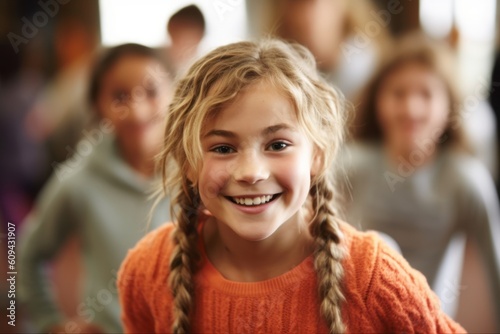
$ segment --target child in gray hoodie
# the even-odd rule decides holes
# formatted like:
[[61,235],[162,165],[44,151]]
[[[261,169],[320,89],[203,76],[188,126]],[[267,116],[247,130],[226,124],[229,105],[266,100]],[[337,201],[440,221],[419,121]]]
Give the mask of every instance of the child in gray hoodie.
[[[152,183],[156,178],[153,158],[161,149],[165,120],[165,112],[170,99],[171,83],[166,65],[152,49],[136,44],[127,44],[111,48],[98,62],[91,77],[89,100],[100,118],[98,124],[93,130],[83,133],[82,139],[75,147],[73,156],[61,165],[54,164],[54,174],[39,197],[38,202],[29,217],[20,237],[19,262],[20,295],[36,331],[65,332],[122,332],[119,303],[116,286],[116,273],[127,252],[147,231],[147,218],[153,202],[148,198]],[[66,318],[55,303],[49,280],[44,270],[44,265],[58,255],[66,241],[75,234],[79,239],[82,249],[84,268],[84,292],[76,310],[77,318],[73,319]],[[150,230],[169,220],[168,201],[163,199],[152,213]]]

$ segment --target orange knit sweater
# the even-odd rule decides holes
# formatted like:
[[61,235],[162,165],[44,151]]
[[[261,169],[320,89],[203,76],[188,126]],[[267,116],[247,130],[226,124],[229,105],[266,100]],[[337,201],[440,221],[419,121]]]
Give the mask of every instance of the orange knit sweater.
[[[465,332],[465,330],[441,312],[437,298],[430,290],[423,275],[409,267],[405,260],[386,246],[374,233],[361,233],[345,223],[341,228],[345,234],[345,243],[349,253],[343,263],[345,271],[343,290],[346,298],[342,311],[343,320],[349,333],[385,332],[442,333]],[[320,316],[315,272],[311,255],[290,271],[279,276],[262,282],[243,283],[226,280],[209,262],[200,243],[200,252],[202,256],[202,264],[195,276],[195,297],[192,318],[192,332],[201,333],[313,333],[328,332],[325,322]],[[130,251],[120,270],[118,281],[119,291],[122,307],[122,317],[126,332],[152,332],[163,333],[170,332],[172,320],[171,309],[171,295],[167,283],[172,243],[169,237],[174,229],[173,224],[168,224],[149,234]]]

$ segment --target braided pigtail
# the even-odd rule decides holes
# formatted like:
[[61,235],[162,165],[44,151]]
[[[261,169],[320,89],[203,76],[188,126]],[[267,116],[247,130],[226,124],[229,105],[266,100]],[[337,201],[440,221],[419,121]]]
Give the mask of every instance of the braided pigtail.
[[320,301],[320,311],[322,315],[326,320],[331,333],[341,333],[345,331],[345,325],[343,324],[341,310],[342,304],[345,299],[342,290],[342,281],[344,273],[342,265],[342,261],[345,255],[345,251],[341,245],[343,235],[340,229],[338,221],[336,217],[337,214],[333,205],[333,188],[328,177],[324,177],[312,186],[310,193],[312,198],[313,205],[313,209],[316,214],[311,226],[311,232],[316,241],[316,246],[314,254],[314,264],[318,278],[318,285]]
[[177,225],[172,237],[175,245],[171,258],[170,265],[170,273],[168,283],[173,295],[173,314],[172,333],[188,333],[190,330],[190,315],[194,298],[194,289],[193,276],[198,257],[197,244],[198,237],[197,226],[197,222],[198,216],[197,212],[199,201],[191,187],[186,186],[177,196],[176,201],[180,209],[177,215]]

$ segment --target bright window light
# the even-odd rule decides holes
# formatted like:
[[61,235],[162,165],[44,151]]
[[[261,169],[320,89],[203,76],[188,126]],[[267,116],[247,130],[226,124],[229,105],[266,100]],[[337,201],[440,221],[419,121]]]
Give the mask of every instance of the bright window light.
[[203,45],[207,48],[245,39],[247,26],[246,6],[244,0],[144,0],[140,1],[134,0],[99,0],[102,44],[106,46],[111,46],[123,43],[132,42],[143,44],[152,47],[156,47],[169,43],[166,28],[167,22],[171,15],[183,7],[193,4],[197,5],[203,13],[206,23],[206,35]]
[[[421,0],[419,11],[420,22],[423,29],[428,35],[438,38],[441,38],[447,36],[451,30],[453,19],[453,0]],[[476,4],[477,4],[477,1],[464,0]]]
[[457,25],[461,35],[466,38],[478,41],[488,41],[494,39],[495,29],[496,0],[483,0],[479,1],[461,0],[456,0],[455,9],[455,13]]

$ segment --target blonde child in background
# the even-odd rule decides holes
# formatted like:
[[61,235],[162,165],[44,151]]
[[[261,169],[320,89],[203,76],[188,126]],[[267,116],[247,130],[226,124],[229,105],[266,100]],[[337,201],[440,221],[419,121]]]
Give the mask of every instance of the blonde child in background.
[[335,199],[336,190],[330,169],[343,140],[344,112],[343,97],[318,75],[314,58],[304,47],[275,40],[266,40],[258,43],[242,42],[217,48],[196,62],[178,85],[169,109],[164,148],[161,157],[165,188],[171,196],[174,223],[158,229],[143,239],[128,255],[119,272],[119,292],[123,311],[122,316],[126,332],[280,333],[401,332],[465,332],[462,328],[441,312],[438,302],[422,275],[409,267],[405,260],[389,248],[373,233],[360,233],[339,219]]

